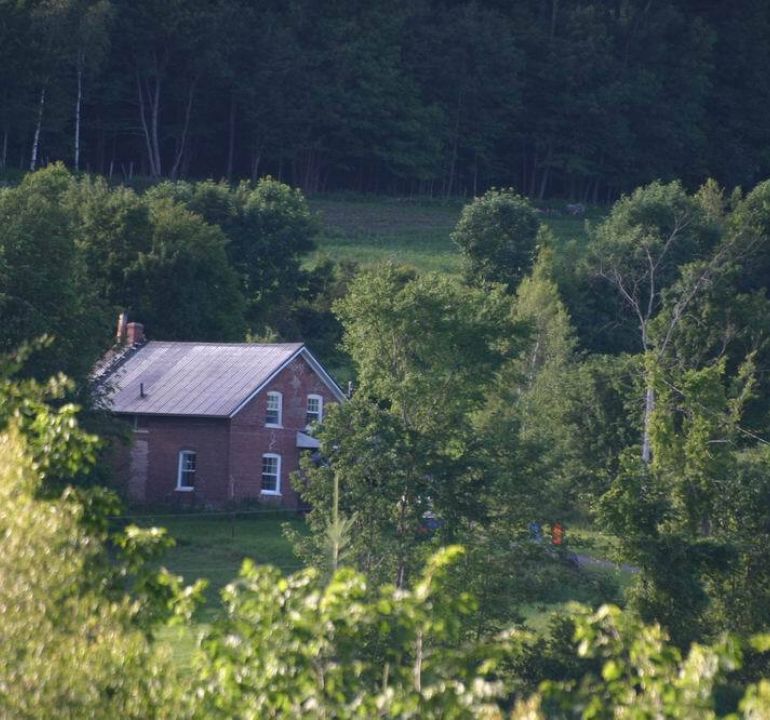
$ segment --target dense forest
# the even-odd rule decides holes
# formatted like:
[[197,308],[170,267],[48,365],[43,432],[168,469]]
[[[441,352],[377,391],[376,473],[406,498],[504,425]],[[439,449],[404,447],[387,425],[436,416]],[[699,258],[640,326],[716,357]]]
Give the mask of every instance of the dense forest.
[[679,178],[692,189],[711,176],[727,187],[749,187],[770,174],[770,13],[764,0],[730,2],[630,0],[524,0],[515,3],[428,0],[347,2],[212,0],[0,0],[0,171],[27,170],[55,161],[117,179],[136,177],[256,179],[268,173],[307,192],[339,190],[439,196],[479,194],[491,186],[510,186],[531,197],[566,197],[585,202],[608,202],[650,180]]

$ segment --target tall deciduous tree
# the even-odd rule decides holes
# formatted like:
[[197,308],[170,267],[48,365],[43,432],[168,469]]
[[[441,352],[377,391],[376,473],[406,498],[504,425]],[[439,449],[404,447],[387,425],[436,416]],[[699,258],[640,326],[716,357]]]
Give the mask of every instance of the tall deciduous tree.
[[318,468],[306,467],[308,481],[307,495],[315,505],[309,518],[314,532],[309,544],[317,551],[323,546],[334,503],[338,502],[341,514],[350,518],[355,513],[352,554],[362,567],[380,569],[403,586],[421,555],[422,514],[431,509],[441,520],[441,537],[454,539],[475,520],[484,516],[487,479],[481,462],[480,443],[470,422],[470,413],[482,405],[485,390],[501,360],[505,347],[499,343],[508,328],[508,300],[500,289],[487,293],[467,288],[458,282],[436,276],[416,277],[410,272],[387,266],[362,274],[351,283],[349,294],[335,305],[345,328],[344,345],[357,368],[358,384],[355,399],[337,410],[321,430],[322,451],[329,463]]
[[[655,182],[618,201],[607,219],[596,230],[591,244],[596,272],[614,288],[626,309],[628,321],[636,326],[640,351],[655,358],[653,362],[659,362],[666,357],[683,315],[715,275],[723,271],[731,257],[729,244],[719,242],[719,231],[700,203],[686,193],[679,183],[662,184]],[[649,383],[646,391],[642,445],[642,457],[647,462],[651,459],[649,424],[655,401],[654,388]],[[667,322],[652,332],[652,326],[666,300],[671,308]]]
[[24,342],[45,334],[54,336],[53,346],[38,353],[30,366],[38,374],[46,375],[64,369],[79,378],[84,377],[108,341],[111,323],[105,305],[90,281],[87,268],[77,248],[73,219],[63,200],[74,182],[63,166],[53,166],[27,176],[17,188],[0,189],[0,304],[3,318],[3,331],[0,337],[0,349],[8,353]]
[[176,608],[183,615],[190,611],[190,601],[199,591],[184,592],[179,579],[155,568],[159,550],[167,545],[161,531],[132,528],[110,533],[107,515],[116,511],[116,501],[103,491],[78,491],[44,486],[44,480],[78,473],[91,463],[97,439],[78,428],[75,406],[64,403],[53,409],[49,403],[61,400],[66,382],[52,378],[45,386],[9,378],[6,358],[0,358],[0,531],[3,537],[3,552],[0,558],[0,604],[4,607],[0,635],[8,662],[0,663],[0,714],[10,717],[180,718],[186,715],[180,690],[180,680],[170,659],[150,638],[161,619],[168,620]]
[[159,199],[150,203],[150,219],[152,230],[151,249],[145,254],[141,254],[131,268],[127,281],[132,299],[131,308],[154,336],[169,339],[242,341],[245,332],[243,296],[240,289],[237,275],[228,262],[225,237],[219,228],[208,224],[197,215],[168,200]]
[[219,227],[227,239],[226,247],[228,259],[240,278],[241,290],[247,301],[246,316],[252,332],[264,332],[266,328],[278,325],[289,310],[288,306],[305,280],[305,274],[301,268],[302,257],[314,248],[317,224],[303,195],[297,190],[270,178],[263,178],[253,187],[244,182],[234,189],[223,183],[206,182],[196,183],[163,183],[149,190],[146,196],[152,199],[166,198],[182,204],[211,224]]

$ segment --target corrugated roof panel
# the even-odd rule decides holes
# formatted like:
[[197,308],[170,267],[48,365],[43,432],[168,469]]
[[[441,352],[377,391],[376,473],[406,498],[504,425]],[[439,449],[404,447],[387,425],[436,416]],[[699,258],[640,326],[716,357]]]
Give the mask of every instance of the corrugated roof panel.
[[[111,388],[110,403],[114,411],[121,413],[209,416],[228,416],[274,372],[301,350],[303,344],[232,344],[167,342],[151,341],[132,355],[107,378],[106,382]],[[144,387],[144,397],[140,396],[142,383]]]

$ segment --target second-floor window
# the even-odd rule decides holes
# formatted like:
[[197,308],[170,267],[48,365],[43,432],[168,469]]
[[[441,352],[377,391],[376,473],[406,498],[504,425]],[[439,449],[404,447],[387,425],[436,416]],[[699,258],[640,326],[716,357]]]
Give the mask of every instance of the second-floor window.
[[322,420],[323,406],[323,399],[321,395],[311,394],[307,398],[306,424],[309,425],[315,422],[319,422]]
[[280,427],[282,424],[282,395],[278,392],[273,391],[267,393],[266,400],[266,406],[265,425],[272,426]]

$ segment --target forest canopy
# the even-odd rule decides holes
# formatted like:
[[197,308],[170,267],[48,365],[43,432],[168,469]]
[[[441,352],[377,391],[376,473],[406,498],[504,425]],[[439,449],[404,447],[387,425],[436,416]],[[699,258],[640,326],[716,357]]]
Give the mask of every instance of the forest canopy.
[[566,196],[584,202],[607,202],[653,179],[680,180],[693,189],[712,176],[725,186],[751,186],[770,173],[770,18],[765,3],[746,0],[731,3],[526,0],[514,3],[423,0],[316,2],[312,1],[182,0],[0,0],[0,171],[32,169],[54,161],[123,180],[132,176],[255,179],[268,173],[307,192],[338,190],[441,196],[478,195],[491,186],[511,187],[530,197]]

